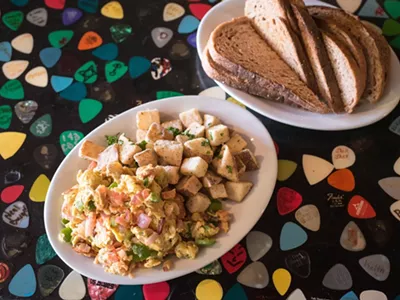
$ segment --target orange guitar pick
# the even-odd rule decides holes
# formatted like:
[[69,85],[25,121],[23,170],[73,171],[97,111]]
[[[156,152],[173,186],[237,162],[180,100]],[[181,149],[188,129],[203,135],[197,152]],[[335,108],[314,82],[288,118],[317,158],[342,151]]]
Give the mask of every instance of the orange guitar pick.
[[328,178],[328,184],[337,189],[347,192],[354,190],[355,186],[355,179],[352,172],[350,170],[346,169],[340,169],[331,174]]
[[99,36],[96,32],[90,31],[88,32],[86,32],[82,37],[78,45],[78,49],[83,51],[84,50],[88,50],[93,49],[99,47],[102,43],[103,41],[100,35]]
[[357,195],[356,195],[351,198],[351,199],[348,205],[348,211],[349,215],[355,218],[363,219],[367,219],[372,218],[376,216],[376,213],[374,209],[368,201],[361,196]]

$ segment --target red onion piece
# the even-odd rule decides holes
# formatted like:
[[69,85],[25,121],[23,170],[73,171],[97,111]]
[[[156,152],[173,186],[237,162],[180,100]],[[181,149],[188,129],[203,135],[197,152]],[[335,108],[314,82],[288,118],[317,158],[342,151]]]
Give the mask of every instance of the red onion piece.
[[144,229],[148,228],[151,222],[151,218],[145,214],[143,213],[142,213],[138,216],[137,220],[137,224],[140,228]]
[[145,245],[149,245],[153,243],[154,243],[154,241],[160,236],[155,232],[153,232],[153,233],[150,237],[145,240]]
[[165,221],[165,218],[162,218],[158,224],[157,233],[160,234],[162,233],[160,232],[162,232]]

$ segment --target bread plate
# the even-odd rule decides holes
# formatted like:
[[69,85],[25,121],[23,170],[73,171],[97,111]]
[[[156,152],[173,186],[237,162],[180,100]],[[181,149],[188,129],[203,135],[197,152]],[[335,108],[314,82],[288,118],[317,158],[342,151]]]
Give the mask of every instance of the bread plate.
[[[50,243],[57,254],[68,266],[87,277],[109,283],[131,285],[146,284],[168,280],[190,273],[216,260],[238,243],[252,228],[262,215],[268,204],[274,189],[277,176],[277,157],[274,144],[269,133],[260,121],[249,112],[237,105],[227,101],[211,98],[195,96],[184,96],[147,103],[129,110],[108,121],[87,135],[67,156],[57,170],[51,182],[47,195],[44,209],[45,227]],[[129,136],[135,136],[136,130],[135,116],[138,111],[150,109],[159,109],[162,118],[176,119],[179,113],[196,107],[199,111],[217,116],[228,126],[244,136],[249,144],[249,148],[253,151],[260,165],[260,169],[255,172],[249,172],[244,175],[244,180],[249,180],[255,184],[246,199],[239,203],[226,203],[234,218],[231,224],[231,228],[227,234],[219,234],[217,243],[210,247],[202,248],[197,257],[192,260],[186,259],[174,260],[174,266],[171,271],[165,272],[159,267],[152,269],[136,269],[134,278],[114,275],[105,272],[101,266],[93,263],[93,258],[87,258],[73,251],[72,246],[59,240],[59,233],[62,228],[61,210],[62,200],[61,194],[76,183],[76,175],[79,169],[86,169],[89,163],[78,156],[79,149],[84,140],[90,140],[100,145],[106,145],[105,135],[113,135],[118,132],[124,132]]]
[[[303,128],[326,131],[348,130],[363,127],[374,123],[380,120],[389,114],[397,105],[399,101],[400,87],[395,79],[400,77],[400,63],[393,50],[391,50],[390,67],[389,76],[385,90],[381,99],[378,103],[372,104],[362,101],[352,114],[319,114],[306,111],[279,103],[263,99],[233,88],[227,85],[217,81],[216,82],[223,90],[248,107],[265,116],[279,122],[298,127]],[[199,26],[197,37],[197,45],[198,53],[201,58],[211,33],[219,24],[244,15],[244,9],[245,1],[241,0],[228,0],[217,5],[206,14]],[[313,0],[305,0],[306,5],[318,5],[329,6],[328,4]]]

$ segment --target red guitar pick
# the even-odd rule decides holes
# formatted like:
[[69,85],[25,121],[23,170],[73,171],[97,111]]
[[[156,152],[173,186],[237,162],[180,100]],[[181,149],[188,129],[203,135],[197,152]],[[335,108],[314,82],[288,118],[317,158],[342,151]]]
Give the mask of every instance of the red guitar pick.
[[348,211],[349,215],[355,218],[363,219],[367,219],[372,218],[376,216],[376,213],[374,209],[368,201],[361,196],[357,195],[356,195],[351,198],[351,199],[348,205]]
[[328,178],[328,184],[337,189],[347,192],[353,191],[355,187],[355,179],[353,173],[348,169],[341,169],[332,173]]
[[88,291],[89,295],[92,300],[103,300],[107,299],[115,292],[118,287],[118,285],[109,283],[105,283],[100,281],[93,280],[88,278],[87,287],[88,285]]
[[204,16],[211,8],[211,6],[207,4],[197,3],[195,4],[191,4],[190,3],[189,8],[191,12],[197,19],[201,20]]
[[221,258],[222,263],[224,267],[227,271],[228,273],[232,274],[239,270],[244,264],[245,263],[247,258],[247,254],[245,249],[242,245],[238,244],[237,245],[233,247],[230,251],[224,254]]
[[13,185],[15,186],[10,186],[5,188],[1,193],[0,197],[3,202],[9,204],[17,200],[19,196],[20,196],[24,189],[24,186],[22,185]]
[[45,4],[50,8],[56,9],[58,10],[62,10],[64,8],[66,1],[67,0],[44,0]]
[[10,272],[9,266],[3,262],[0,262],[0,283],[2,283],[6,281],[9,278]]
[[170,291],[170,287],[168,283],[166,282],[158,282],[160,283],[149,284],[143,285],[143,290],[144,298],[147,300],[166,300],[169,295]]
[[302,201],[302,196],[296,191],[292,189],[285,187],[283,187],[278,190],[277,199],[277,205],[278,211],[280,215],[285,215],[295,210],[301,205]]

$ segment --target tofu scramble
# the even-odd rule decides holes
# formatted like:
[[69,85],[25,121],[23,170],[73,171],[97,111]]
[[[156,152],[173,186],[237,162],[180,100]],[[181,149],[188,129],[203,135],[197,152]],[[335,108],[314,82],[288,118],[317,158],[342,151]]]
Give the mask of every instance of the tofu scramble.
[[223,202],[229,200],[241,202],[252,188],[253,183],[239,180],[242,173],[258,169],[258,163],[243,137],[222,124],[217,117],[206,114],[202,116],[196,108],[179,114],[179,119],[161,123],[159,111],[155,110],[139,111],[136,116],[137,127],[136,142],[124,134],[106,137],[108,146],[104,147],[87,140],[83,142],[79,151],[80,157],[92,161],[87,169],[78,171],[76,185],[63,193],[62,220],[64,227],[59,235],[65,242],[70,243],[74,251],[85,256],[94,257],[94,263],[101,264],[106,272],[133,277],[135,268],[151,268],[161,265],[165,272],[173,267],[171,259],[175,256],[180,259],[195,259],[200,248],[213,245],[216,241],[219,233],[229,231],[231,216],[229,212],[223,209]]

